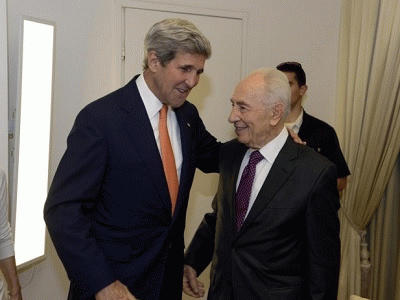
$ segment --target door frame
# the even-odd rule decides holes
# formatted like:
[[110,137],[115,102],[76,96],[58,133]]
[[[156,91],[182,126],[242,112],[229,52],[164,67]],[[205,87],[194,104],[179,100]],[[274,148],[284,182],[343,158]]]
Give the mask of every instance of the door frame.
[[0,3],[0,58],[0,100],[1,98],[0,105],[0,165],[3,170],[8,174],[8,69],[7,46],[7,0],[1,0]]

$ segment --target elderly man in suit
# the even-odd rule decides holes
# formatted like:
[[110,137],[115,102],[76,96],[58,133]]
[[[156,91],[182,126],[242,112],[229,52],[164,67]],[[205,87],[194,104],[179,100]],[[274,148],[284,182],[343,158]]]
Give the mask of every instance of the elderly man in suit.
[[78,115],[68,138],[67,149],[59,165],[53,180],[44,209],[45,220],[54,245],[71,281],[69,299],[127,300],[182,299],[182,290],[184,240],[183,236],[189,193],[196,167],[205,172],[218,172],[218,156],[220,144],[205,128],[196,108],[186,100],[192,88],[196,86],[204,69],[205,61],[211,54],[211,47],[207,38],[190,22],[178,19],[168,19],[157,23],[150,29],[145,38],[144,71],[125,86],[86,106]]
[[339,197],[336,185],[336,166],[327,159],[306,146],[294,143],[283,123],[290,107],[290,89],[286,75],[275,69],[259,69],[238,84],[231,99],[232,111],[228,121],[234,124],[237,138],[222,146],[219,159],[220,177],[218,190],[213,202],[213,213],[206,214],[185,254],[184,292],[197,298],[204,295],[203,285],[196,278],[212,260],[208,300],[276,299],[283,300],[336,300],[337,293],[340,259],[339,222],[337,212],[339,208]]

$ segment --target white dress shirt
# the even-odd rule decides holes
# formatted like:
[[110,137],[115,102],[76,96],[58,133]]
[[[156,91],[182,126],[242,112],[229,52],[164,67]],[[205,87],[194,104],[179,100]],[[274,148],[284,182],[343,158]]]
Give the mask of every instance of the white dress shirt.
[[[260,190],[263,185],[266,178],[275,160],[286,141],[289,135],[286,126],[278,136],[266,145],[259,150],[264,157],[256,166],[256,171],[248,207],[247,212],[245,218],[246,218],[255,201]],[[250,155],[255,149],[249,148],[246,153],[242,161],[237,181],[236,190],[238,189],[239,183],[244,169],[249,161]]]
[[[142,99],[150,121],[153,129],[155,139],[161,156],[160,144],[159,131],[159,112],[162,107],[162,103],[153,93],[148,87],[146,83],[143,74],[136,79],[136,83],[138,88],[139,93]],[[180,132],[179,126],[174,110],[168,105],[167,119],[167,123],[168,131],[173,149],[178,176],[178,180],[180,180],[181,169],[182,165],[183,158],[182,154]]]
[[291,123],[285,123],[285,126],[290,129],[294,131],[297,135],[298,133],[303,121],[303,117],[304,113],[303,112],[304,110],[302,109],[300,114],[298,118],[297,118],[295,122]]

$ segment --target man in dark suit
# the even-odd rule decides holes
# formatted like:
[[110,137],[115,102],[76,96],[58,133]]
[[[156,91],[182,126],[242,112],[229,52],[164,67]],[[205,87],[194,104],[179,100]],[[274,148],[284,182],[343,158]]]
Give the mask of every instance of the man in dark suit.
[[286,126],[294,131],[299,137],[303,141],[310,147],[322,155],[326,157],[336,165],[337,169],[337,187],[340,192],[347,186],[347,178],[350,174],[350,172],[340,147],[339,141],[334,128],[325,122],[306,113],[302,106],[302,100],[308,89],[306,82],[306,75],[301,64],[297,62],[283,62],[277,66],[277,69],[285,73],[288,78],[291,89],[291,110],[286,121]]
[[[150,29],[145,39],[144,72],[120,89],[86,106],[78,115],[68,138],[67,149],[59,165],[53,180],[44,209],[45,220],[54,245],[71,281],[69,299],[121,300],[126,299],[182,299],[182,285],[184,241],[183,236],[189,193],[196,167],[205,172],[218,172],[218,156],[220,144],[205,128],[196,108],[186,100],[192,88],[196,86],[204,69],[205,60],[211,56],[211,45],[205,36],[190,22],[177,19],[169,19],[157,23]],[[162,132],[167,126],[169,153],[174,161],[172,169],[163,168],[164,158]],[[167,122],[162,125],[159,116],[166,109]],[[171,177],[175,177],[175,183],[170,185]]]
[[202,285],[196,278],[212,260],[208,300],[240,300],[244,299],[297,300],[303,299],[336,300],[339,274],[340,256],[339,223],[337,212],[340,206],[336,180],[336,166],[309,147],[294,143],[283,123],[290,107],[290,89],[287,78],[282,72],[274,69],[259,69],[238,84],[231,99],[233,109],[228,119],[235,127],[237,138],[222,146],[219,160],[220,178],[218,190],[213,202],[213,213],[206,214],[185,254],[184,292],[197,298],[205,294]]

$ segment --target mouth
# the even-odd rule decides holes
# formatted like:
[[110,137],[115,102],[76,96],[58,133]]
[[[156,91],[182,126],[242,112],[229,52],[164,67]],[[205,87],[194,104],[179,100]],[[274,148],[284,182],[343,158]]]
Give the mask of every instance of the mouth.
[[239,134],[243,131],[247,129],[247,126],[241,126],[235,125],[234,128],[235,126],[235,130],[236,134]]
[[177,91],[182,94],[189,94],[190,90],[191,89],[185,88],[176,88]]

